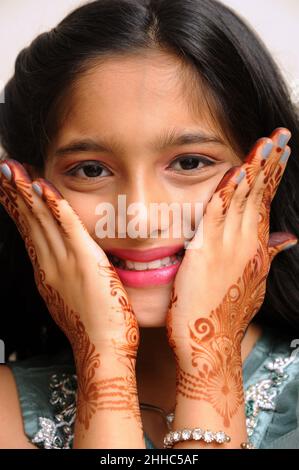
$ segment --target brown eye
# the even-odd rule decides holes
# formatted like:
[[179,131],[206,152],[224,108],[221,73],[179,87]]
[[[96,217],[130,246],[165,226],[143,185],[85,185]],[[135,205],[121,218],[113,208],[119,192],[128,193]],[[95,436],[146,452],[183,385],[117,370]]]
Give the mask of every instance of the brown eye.
[[[110,170],[109,170],[102,165],[97,162],[87,162],[76,166],[76,167],[68,171],[67,174],[71,176],[86,179],[92,179],[100,177],[108,176],[110,176],[104,173],[108,171],[111,174]],[[81,171],[81,174],[78,173]]]
[[[207,166],[210,166],[215,164],[213,161],[208,159],[204,157],[192,156],[187,156],[185,157],[181,157],[172,162],[172,168],[176,170],[177,171],[194,171],[199,170]],[[180,165],[181,167],[177,166],[175,169],[173,164]]]

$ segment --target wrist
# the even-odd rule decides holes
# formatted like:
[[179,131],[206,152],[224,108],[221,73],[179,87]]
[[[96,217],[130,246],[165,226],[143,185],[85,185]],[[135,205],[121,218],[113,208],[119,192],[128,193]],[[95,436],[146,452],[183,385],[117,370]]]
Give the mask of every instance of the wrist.
[[191,425],[198,426],[199,421],[203,420],[207,427],[211,416],[221,426],[228,427],[233,417],[240,412],[244,414],[244,402],[243,375],[241,357],[238,355],[231,357],[227,355],[209,354],[205,360],[196,358],[182,364],[177,364],[176,391],[176,405],[175,416],[178,421],[175,425],[182,424],[185,418],[187,421],[186,425]]
[[128,419],[141,425],[141,420],[134,360],[130,360],[128,356],[119,356],[110,354],[106,351],[96,352],[83,362],[81,356],[76,360],[77,378],[77,426],[83,426],[87,430],[90,426],[90,420],[96,426],[98,418],[103,422],[108,422],[111,416],[118,416],[118,419]]
[[220,356],[222,356],[222,360],[225,360],[225,355],[232,362],[234,362],[242,367],[241,350],[241,344],[231,339],[219,338],[219,342],[215,337],[210,343],[198,342],[198,345],[184,345],[184,347],[173,346],[173,352],[175,357],[177,368],[190,369],[194,369],[194,363],[198,369],[202,364],[207,364],[213,361],[219,362]]
[[93,370],[93,374],[97,373],[102,374],[104,371],[111,375],[111,371],[118,371],[118,373],[126,373],[135,371],[136,368],[137,354],[132,353],[130,354],[124,347],[123,350],[109,346],[109,347],[101,345],[97,346],[90,344],[87,348],[79,347],[72,347],[73,354],[77,375],[81,375],[87,370]]
[[76,356],[74,357],[76,369],[76,373],[79,379],[83,376],[90,376],[100,378],[106,378],[118,376],[123,377],[130,376],[132,381],[136,379],[136,359],[123,355],[114,353],[116,352],[100,351],[102,352],[95,352],[90,357],[84,358]]
[[234,348],[234,350],[227,351],[213,350],[199,346],[197,350],[196,348],[180,351],[181,352],[175,351],[176,369],[178,375],[182,371],[187,374],[195,375],[201,378],[201,371],[207,376],[207,371],[210,376],[217,374],[221,374],[221,370],[223,375],[228,374],[230,370],[233,372],[237,370],[242,372],[242,363],[241,348]]
[[204,436],[213,434],[225,432],[230,439],[222,443],[221,448],[240,448],[240,444],[247,441],[246,419],[245,410],[245,405],[244,401],[240,403],[238,407],[231,413],[225,413],[224,409],[218,408],[214,403],[210,403],[203,400],[189,400],[184,397],[181,397],[176,400],[175,417],[172,424],[172,431],[179,431],[188,430],[197,435],[193,440],[186,442],[181,442],[175,443],[173,447],[178,448],[219,448],[218,441],[204,442],[204,438],[198,437],[198,433]]

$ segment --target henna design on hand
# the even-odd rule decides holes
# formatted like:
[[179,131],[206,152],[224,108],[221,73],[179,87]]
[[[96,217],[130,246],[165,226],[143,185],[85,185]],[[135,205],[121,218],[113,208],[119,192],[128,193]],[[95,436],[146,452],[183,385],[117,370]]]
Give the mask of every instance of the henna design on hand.
[[[139,329],[136,317],[128,298],[127,294],[119,277],[114,267],[110,264],[109,266],[105,266],[99,265],[99,271],[100,275],[106,276],[110,279],[109,283],[111,288],[110,293],[112,296],[117,297],[118,302],[120,307],[120,311],[123,315],[127,329],[126,332],[126,345],[121,347],[121,350],[125,353],[127,357],[131,359],[136,357],[140,339]],[[114,339],[113,341],[116,347],[118,347]]]
[[[0,173],[0,202],[15,223],[22,237],[29,257],[32,264],[35,281],[38,291],[45,302],[54,320],[68,338],[72,346],[78,378],[77,403],[77,417],[79,422],[84,425],[85,429],[89,429],[91,419],[97,410],[120,410],[128,412],[128,418],[135,417],[142,431],[142,428],[134,366],[139,340],[139,332],[137,322],[119,278],[117,284],[117,274],[112,266],[106,268],[111,279],[110,283],[112,287],[111,295],[119,294],[118,300],[128,328],[126,336],[128,343],[120,348],[130,362],[126,364],[128,371],[122,376],[113,377],[99,380],[97,374],[101,365],[100,354],[96,351],[96,347],[91,342],[84,325],[80,319],[80,315],[69,307],[56,289],[46,282],[46,273],[40,266],[36,249],[30,235],[30,225],[20,210],[18,203],[18,189],[22,196],[26,205],[32,212],[33,200],[29,190],[31,183],[24,170],[19,167],[25,180],[20,179],[9,181]],[[44,200],[49,206],[56,220],[60,221],[59,207],[51,187],[47,188],[48,183],[43,181]],[[57,197],[61,197],[57,191]]]
[[[276,238],[280,243],[275,244],[269,233],[270,205],[282,176],[284,167],[274,159],[265,160],[256,157],[257,145],[248,157],[245,169],[247,182],[251,188],[259,168],[263,168],[265,187],[259,215],[257,246],[255,253],[246,263],[242,275],[228,289],[226,293],[215,309],[197,314],[195,319],[191,319],[187,325],[189,344],[184,351],[177,345],[182,342],[180,335],[180,331],[174,331],[174,316],[179,303],[175,283],[172,289],[166,321],[168,341],[174,353],[177,367],[176,383],[177,387],[177,394],[190,399],[207,401],[222,418],[225,427],[229,427],[232,419],[244,403],[241,351],[241,343],[248,326],[262,305],[266,290],[266,282],[273,257],[282,249],[283,242],[287,239],[292,239],[292,235],[288,233],[276,233]],[[235,182],[229,179],[235,174],[235,169],[231,169],[217,187],[216,191],[222,202],[222,216],[226,213],[230,204],[231,196],[235,189]],[[182,326],[181,321],[176,321],[177,330]],[[282,151],[278,147],[277,154]],[[249,195],[250,189],[245,197]]]
[[126,329],[125,334],[126,342],[123,344],[118,344],[112,337],[112,343],[113,341],[115,351],[119,357],[119,361],[127,366],[131,373],[133,375],[135,366],[138,348],[140,341],[140,336],[138,324],[135,314],[130,303],[126,292],[115,269],[111,264],[108,266],[103,266],[99,264],[99,274],[109,278],[110,292],[111,295],[117,298],[119,308],[116,308],[117,312],[122,314],[125,324]]
[[[265,290],[264,281],[266,277],[265,273],[261,274],[261,251],[247,265],[242,276],[235,285],[232,285],[220,305],[206,317],[200,317],[188,326],[190,338],[191,354],[191,366],[196,369],[196,374],[187,372],[178,364],[177,375],[177,393],[191,399],[204,400],[211,404],[216,411],[223,419],[223,423],[226,428],[230,425],[230,421],[244,401],[243,390],[241,352],[241,342],[247,327],[251,320],[258,310],[263,301]],[[252,291],[248,292],[247,286],[251,283]]]
[[[126,356],[130,363],[123,362],[127,367],[126,375],[119,377],[113,377],[106,379],[99,380],[96,378],[97,370],[101,367],[100,354],[96,352],[95,344],[92,344],[79,315],[68,307],[57,291],[48,284],[45,283],[45,276],[44,271],[39,269],[37,261],[35,272],[39,274],[39,278],[36,279],[39,290],[50,310],[54,319],[70,340],[72,345],[78,378],[77,405],[77,416],[80,423],[84,424],[85,429],[88,430],[92,416],[99,410],[111,410],[128,411],[128,417],[132,417],[139,420],[139,426],[142,429],[135,374],[134,361],[136,354],[135,350],[136,340],[134,336],[129,336],[129,331],[126,338],[132,342],[126,347],[124,344],[120,349],[127,352]],[[29,252],[34,253],[34,249],[32,246]]]
[[17,192],[15,188],[11,184],[4,176],[1,172],[0,174],[0,202],[3,206],[10,217],[12,218],[16,225],[21,236],[25,233],[22,225],[22,220],[20,220],[17,201]]
[[219,191],[219,195],[222,202],[222,215],[225,215],[229,207],[231,196],[232,191],[234,191],[237,186],[237,184],[230,178],[238,172],[239,168],[237,167],[232,167],[227,171],[215,190],[215,193]]

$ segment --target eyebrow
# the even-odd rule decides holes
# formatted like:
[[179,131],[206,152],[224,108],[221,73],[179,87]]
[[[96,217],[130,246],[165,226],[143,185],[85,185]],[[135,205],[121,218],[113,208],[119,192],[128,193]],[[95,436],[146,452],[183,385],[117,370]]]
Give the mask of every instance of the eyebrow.
[[[162,134],[148,145],[153,151],[161,151],[172,147],[185,145],[211,143],[225,145],[224,141],[219,136],[208,134],[202,131],[192,132],[187,132],[178,134],[174,129]],[[55,150],[55,156],[64,156],[75,153],[88,152],[110,152],[116,151],[121,153],[121,147],[118,142],[114,140],[109,142],[101,139],[94,140],[89,138],[83,139],[74,139],[69,143]]]

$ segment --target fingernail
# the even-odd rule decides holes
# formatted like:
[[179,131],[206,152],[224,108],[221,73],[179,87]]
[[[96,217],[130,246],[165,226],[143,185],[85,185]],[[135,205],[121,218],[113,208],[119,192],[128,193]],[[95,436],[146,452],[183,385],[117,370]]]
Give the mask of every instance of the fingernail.
[[247,173],[243,170],[241,170],[241,171],[238,176],[237,176],[235,180],[236,184],[239,184],[244,178],[246,174]]
[[290,148],[287,148],[283,153],[280,158],[279,162],[281,163],[285,163],[288,159],[290,155],[291,151]]
[[39,197],[41,197],[43,193],[43,190],[41,186],[37,183],[32,183],[32,188]]
[[8,181],[11,181],[12,177],[12,173],[10,168],[7,164],[3,164],[0,166],[0,170],[1,172]]
[[284,148],[290,139],[291,137],[290,135],[282,134],[281,134],[278,139],[278,147],[283,148]]
[[271,142],[267,142],[263,147],[261,153],[263,159],[267,159],[271,153],[272,150],[274,146],[275,145]]

